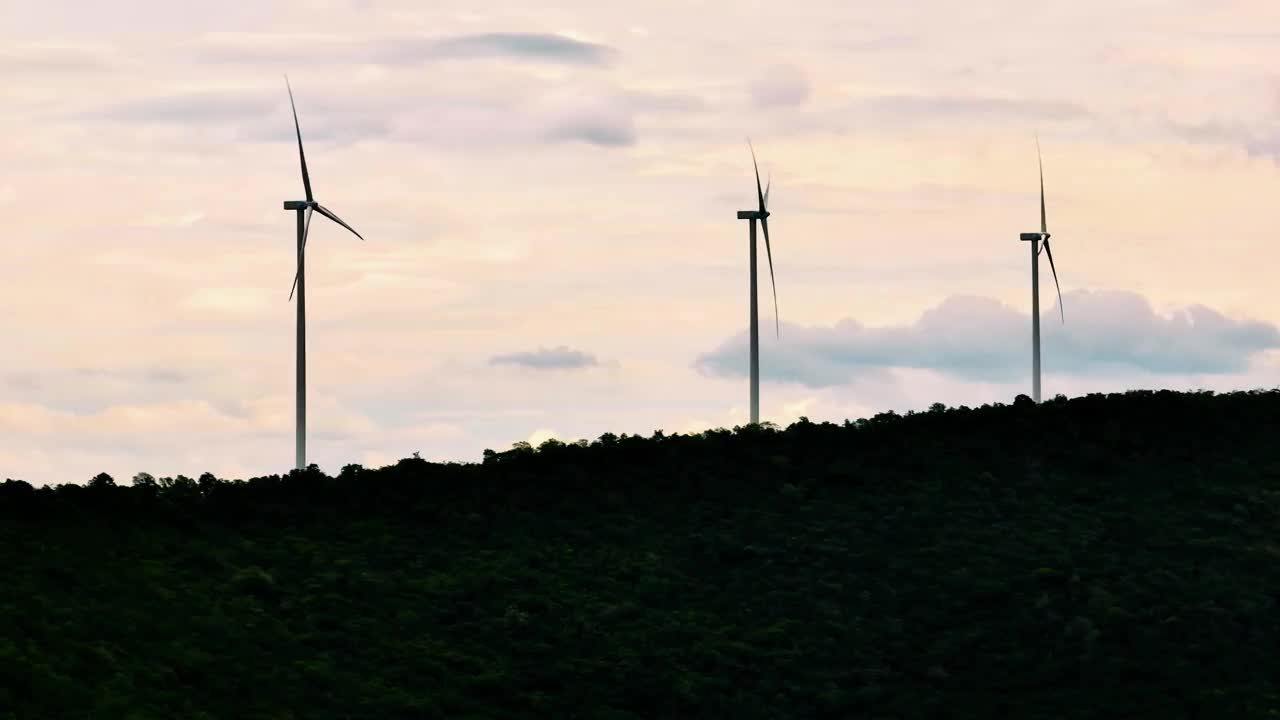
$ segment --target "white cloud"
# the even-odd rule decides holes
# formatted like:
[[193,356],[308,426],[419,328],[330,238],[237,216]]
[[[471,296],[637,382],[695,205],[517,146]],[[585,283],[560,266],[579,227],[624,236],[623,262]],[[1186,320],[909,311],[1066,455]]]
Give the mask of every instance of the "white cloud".
[[599,362],[593,355],[564,346],[560,346],[553,348],[541,348],[537,351],[508,353],[493,356],[490,360],[490,364],[515,366],[538,370],[579,369],[597,366]]
[[[849,318],[831,327],[786,326],[787,342],[779,344],[762,363],[764,377],[818,387],[842,384],[870,370],[888,368],[916,368],[934,370],[969,379],[999,381],[1021,373],[1027,364],[1030,317],[989,298],[954,296],[928,311],[911,325],[871,328]],[[1136,293],[1078,291],[1065,294],[1064,305],[1071,307],[1071,324],[1054,323],[1055,307],[1042,315],[1042,348],[1046,364],[1063,373],[1076,375],[1157,374],[1225,374],[1246,370],[1252,358],[1265,351],[1280,348],[1280,330],[1270,323],[1234,320],[1199,304],[1164,316],[1155,312],[1147,301]],[[698,367],[709,374],[745,378],[747,351],[745,336],[741,334],[698,359]]]
[[548,440],[553,439],[557,439],[557,433],[553,429],[537,429],[528,437],[527,441],[532,447],[537,447]]
[[808,101],[811,93],[811,87],[807,77],[801,69],[793,65],[776,65],[767,69],[751,84],[750,91],[753,102],[760,107],[794,107],[802,105]]

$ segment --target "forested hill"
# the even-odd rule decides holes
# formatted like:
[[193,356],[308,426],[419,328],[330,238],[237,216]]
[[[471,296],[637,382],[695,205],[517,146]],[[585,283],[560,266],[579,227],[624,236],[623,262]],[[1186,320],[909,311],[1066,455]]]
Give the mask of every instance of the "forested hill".
[[239,481],[140,478],[133,487],[100,476],[91,484],[36,489],[17,481],[0,485],[0,719],[681,718],[1248,718],[1280,716],[1280,391],[1229,394],[1139,393],[883,416],[839,425],[802,421],[784,430],[756,427],[691,436],[615,437],[487,454],[481,464],[439,465],[412,458],[378,471],[348,466],[335,478],[313,471]]

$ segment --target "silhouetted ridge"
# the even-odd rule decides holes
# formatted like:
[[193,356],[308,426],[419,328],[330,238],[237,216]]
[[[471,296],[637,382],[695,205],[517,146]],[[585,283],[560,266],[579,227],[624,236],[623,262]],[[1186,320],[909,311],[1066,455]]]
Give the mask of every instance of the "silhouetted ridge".
[[58,717],[348,718],[472,717],[749,718],[877,717],[924,718],[1264,717],[1280,708],[1275,647],[1280,646],[1280,460],[1273,437],[1280,422],[1280,392],[1228,393],[1144,392],[930,411],[833,424],[800,421],[783,430],[756,426],[695,435],[604,436],[593,442],[521,444],[472,464],[438,464],[411,457],[379,470],[350,465],[332,477],[315,468],[248,480],[96,476],[89,484],[37,489],[15,480],[0,484],[0,719]]

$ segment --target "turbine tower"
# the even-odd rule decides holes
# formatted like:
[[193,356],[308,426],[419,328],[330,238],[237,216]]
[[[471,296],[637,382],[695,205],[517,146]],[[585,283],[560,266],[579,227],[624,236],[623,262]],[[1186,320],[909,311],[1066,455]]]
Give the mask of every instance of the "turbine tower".
[[297,270],[289,296],[291,301],[296,290],[297,297],[296,354],[296,466],[298,470],[306,470],[306,417],[305,292],[304,253],[312,211],[317,212],[345,228],[363,241],[363,237],[349,225],[314,200],[307,167],[292,91],[286,75],[286,84],[290,99],[298,145],[305,200],[284,202],[283,209],[295,211],[297,220]]
[[1037,150],[1040,173],[1040,206],[1041,228],[1039,233],[1020,233],[1020,240],[1031,242],[1032,294],[1032,400],[1037,404],[1041,402],[1041,364],[1038,255],[1043,251],[1049,260],[1058,295],[1058,303],[1063,324],[1065,320],[1062,305],[1062,299],[1049,242],[1051,235],[1047,229],[1043,172],[1043,165],[1037,137]]
[[750,421],[752,425],[759,424],[759,349],[758,326],[757,254],[757,237],[756,226],[758,221],[763,232],[768,260],[775,307],[775,332],[779,334],[776,288],[773,270],[767,219],[771,213],[767,209],[768,187],[761,189],[759,174],[753,147],[748,139],[752,157],[757,188],[758,210],[737,211],[737,219],[750,221],[749,240],[749,248],[750,286],[749,290],[750,308],[749,324],[750,346]]

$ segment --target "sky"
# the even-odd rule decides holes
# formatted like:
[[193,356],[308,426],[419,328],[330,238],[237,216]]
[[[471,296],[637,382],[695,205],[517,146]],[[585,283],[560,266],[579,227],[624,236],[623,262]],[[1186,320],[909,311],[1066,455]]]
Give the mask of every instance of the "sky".
[[779,308],[777,332],[767,275],[761,275],[762,418],[779,423],[866,417],[882,411],[1003,402],[1030,391],[1030,251],[1018,233],[1038,230],[1037,135],[1043,150],[1048,216],[1063,305],[1041,258],[1044,396],[1154,388],[1230,390],[1280,386],[1275,198],[1280,196],[1280,5],[1266,0],[1079,0],[1073,3],[935,0],[896,4],[825,0],[712,2],[305,0],[221,3],[51,0],[0,4],[0,215],[0,475],[39,484],[84,482],[97,473],[242,477],[285,472],[293,466],[295,217],[281,203],[304,198],[284,78],[292,81],[315,197],[362,233],[366,243],[316,217],[307,248],[309,459],[333,474],[348,462],[380,467],[416,452],[431,460],[479,461],[483,449],[622,433],[693,432],[747,421],[748,226],[734,216],[754,203],[749,136],[772,187],[770,229]]

